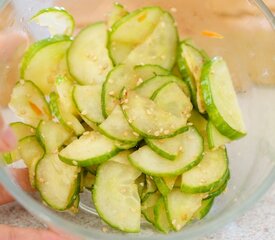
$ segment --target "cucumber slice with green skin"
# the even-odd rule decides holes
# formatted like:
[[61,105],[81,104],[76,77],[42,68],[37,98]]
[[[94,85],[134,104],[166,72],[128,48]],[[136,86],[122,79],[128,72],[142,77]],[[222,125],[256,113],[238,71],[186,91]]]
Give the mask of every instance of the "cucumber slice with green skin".
[[[153,31],[142,43],[138,45],[131,51],[127,57],[124,62],[126,62],[131,65],[149,64],[153,64],[158,65],[166,69],[171,70],[174,65],[176,60],[178,40],[178,35],[174,20],[172,16],[168,12],[164,12],[162,16],[161,16],[157,25]],[[140,33],[136,34],[139,35]]]
[[203,158],[199,164],[195,167],[182,175],[181,188],[182,192],[193,193],[203,193],[208,192],[214,189],[227,179],[228,175],[228,161],[227,154],[225,149],[220,148],[220,149],[205,152]]
[[68,52],[67,59],[70,73],[76,81],[83,85],[100,84],[104,82],[106,77],[108,73],[112,68],[112,63],[109,57],[108,52],[106,47],[107,43],[107,28],[104,22],[99,22],[94,24],[90,25],[82,30],[76,37],[73,42]]
[[151,98],[155,91],[156,91],[161,87],[170,82],[175,82],[181,87],[182,82],[184,86],[184,84],[183,81],[176,77],[172,75],[165,75],[163,76],[156,76],[147,80],[143,82],[135,88],[134,87],[135,92],[142,96],[147,98]]
[[122,150],[128,150],[137,146],[138,142],[128,142],[114,141],[115,146],[119,149]]
[[204,199],[214,198],[220,195],[224,192],[225,192],[227,187],[228,181],[227,179],[223,185],[212,191],[208,193],[208,196]]
[[117,105],[113,111],[109,116],[99,127],[101,133],[112,139],[120,141],[126,143],[133,143],[135,146],[137,142],[141,140],[141,137],[135,132],[133,130],[130,126],[124,115],[122,111],[121,106]]
[[178,65],[181,73],[183,77],[188,84],[191,91],[191,97],[193,102],[196,107],[201,113],[205,113],[206,110],[201,88],[200,83],[200,79],[203,65],[206,59],[204,57],[199,50],[185,41],[183,41],[180,45],[178,55]]
[[158,200],[161,196],[162,195],[158,192],[153,192],[155,193],[149,193],[147,198],[142,203],[141,207],[141,211],[146,220],[154,225],[155,225],[155,220],[154,209],[156,204]]
[[123,91],[123,95],[121,100],[122,108],[125,117],[132,128],[140,135],[147,138],[158,139],[166,138],[171,137],[186,131],[188,128],[186,125],[186,119],[179,118],[163,110],[158,106],[151,100],[138,95],[132,91]]
[[119,104],[119,98],[121,91],[124,87],[127,89],[131,89],[135,87],[137,85],[138,77],[132,67],[122,64],[117,66],[112,70],[111,70],[107,76],[106,80],[103,85],[102,90],[102,111],[104,116],[106,117],[110,114],[111,114],[116,105]]
[[214,201],[215,198],[213,197],[214,198],[210,198],[208,199],[202,200],[202,202],[201,206],[194,215],[193,218],[194,219],[200,220],[204,218],[210,211],[213,205]]
[[154,181],[160,193],[164,196],[168,195],[171,190],[165,183],[163,179],[160,177],[154,177]]
[[157,191],[157,187],[152,177],[147,175],[146,174],[145,181],[145,185],[143,191],[141,195],[141,198],[142,202],[146,201],[146,200],[151,194],[156,192]]
[[137,184],[138,190],[139,195],[142,201],[142,194],[145,188],[146,184],[146,176],[145,174],[141,174],[137,179],[135,182]]
[[170,72],[164,68],[158,65],[148,64],[144,65],[138,65],[134,67],[134,69],[136,73],[139,77],[139,82],[137,82],[141,84],[144,81],[152,78],[159,75],[163,76],[166,75],[170,75]]
[[182,147],[181,148],[182,142],[182,134],[180,134],[173,137],[164,139],[145,139],[146,142],[149,147],[158,154],[163,157],[169,160],[175,160],[179,154],[180,151]]
[[72,113],[75,117],[78,113],[73,101],[72,94],[73,89],[74,85],[73,81],[66,74],[64,75],[60,75],[56,77],[55,84],[56,93],[58,94],[62,107],[66,112],[69,112]]
[[10,164],[13,163],[13,160],[10,153],[2,153],[1,155],[0,153],[1,161],[3,158],[3,160],[6,164]]
[[207,130],[208,144],[210,149],[215,149],[223,146],[231,141],[230,139],[222,135],[216,128],[212,123],[210,120],[207,125]]
[[113,161],[109,161],[99,166],[97,171],[96,180],[93,190],[93,199],[95,207],[99,215],[106,223],[115,228],[127,232],[139,232],[140,228],[141,208],[140,199],[135,181],[141,174],[141,173],[130,165],[121,164]]
[[188,194],[181,192],[179,188],[174,188],[165,198],[164,196],[166,208],[168,213],[169,222],[170,222],[174,230],[177,231],[181,230],[191,219],[196,212],[201,206],[201,203],[203,198],[203,194]]
[[60,124],[52,121],[41,121],[37,128],[36,135],[41,144],[44,148],[46,153],[48,154],[57,152],[60,147],[72,136],[72,133],[65,128]]
[[64,163],[59,159],[57,154],[47,154],[37,163],[35,178],[36,186],[43,200],[47,205],[56,210],[62,211],[67,209],[71,207],[75,200],[79,192],[79,188],[80,180],[79,174],[81,170],[79,167],[71,166]]
[[92,122],[97,123],[101,123],[104,121],[104,117],[102,113],[101,100],[102,85],[84,86],[82,86],[78,85],[74,87],[72,94],[75,105],[81,116],[85,116],[85,118]]
[[73,204],[72,205],[69,209],[70,212],[74,214],[76,214],[80,211],[79,210],[80,197],[78,194],[75,199]]
[[35,171],[38,161],[44,157],[45,152],[43,148],[37,139],[36,136],[27,136],[19,141],[18,146],[18,150],[19,148],[20,155],[27,167],[29,171],[29,176],[30,182],[33,187],[37,187],[35,185]]
[[41,120],[51,120],[51,115],[49,107],[43,94],[40,90],[35,84],[30,81],[19,81],[13,89],[9,106],[14,113],[26,123],[36,127]]
[[32,126],[21,122],[14,122],[10,124],[10,126],[18,141],[19,141],[24,138],[28,136],[36,135],[35,134],[36,129]]
[[126,59],[129,54],[137,45],[142,43],[154,30],[163,14],[163,12],[160,8],[156,7],[147,7],[145,8],[139,9],[129,14],[122,18],[113,25],[111,30],[109,34],[109,39],[108,48],[112,59],[115,64],[121,63]]
[[85,167],[93,165],[102,163],[107,160],[119,153],[120,150],[116,147],[113,141],[109,139],[97,132],[91,132],[82,136],[78,139],[74,141],[62,150],[59,155],[60,159],[66,163],[72,165],[80,166]]
[[182,141],[183,152],[173,161],[168,160],[162,157],[151,150],[148,146],[144,146],[140,148],[129,156],[129,159],[132,164],[142,172],[152,176],[166,177],[170,177],[177,176],[187,171],[198,164],[202,158],[203,148],[203,140],[195,128],[190,127],[188,131],[184,133]]
[[27,51],[24,56],[21,64],[21,68],[20,77],[25,80],[29,80],[35,83],[41,90],[45,95],[49,94],[50,92],[54,90],[54,86],[55,78],[58,74],[59,66],[62,60],[65,56],[67,51],[71,44],[72,40],[69,36],[62,36],[58,35],[51,38],[45,39],[37,42],[32,45]]
[[108,14],[107,19],[107,24],[108,28],[110,28],[119,20],[123,17],[127,15],[128,13],[126,9],[125,10],[124,6],[118,3],[114,3],[113,6],[112,11]]
[[154,218],[155,226],[159,231],[160,231],[164,233],[169,233],[170,230],[172,230],[172,227],[170,223],[168,218],[168,214],[166,210],[164,198],[162,197],[160,197],[157,202],[154,208],[154,212],[155,220]]
[[58,119],[61,124],[69,129],[72,129],[75,133],[78,137],[86,131],[79,121],[72,113],[68,112],[64,109],[62,104],[58,96],[55,92],[54,92],[50,94],[50,108],[53,115]]
[[75,24],[74,19],[64,8],[56,7],[53,7],[49,8],[43,9],[36,14],[30,19],[43,27],[47,27],[51,35],[72,35],[74,30]]
[[246,135],[246,132],[240,108],[239,107],[236,94],[232,83],[229,71],[225,62],[222,58],[217,57],[209,61],[205,64],[202,71],[201,83],[204,100],[206,104],[206,109],[211,121],[221,134],[227,137],[232,140],[240,138]]
[[171,82],[163,86],[154,93],[151,98],[154,102],[164,110],[168,112],[170,112],[177,117],[186,118],[186,122],[191,115],[191,112],[193,108],[192,104],[191,104],[190,100],[179,87],[176,83]]

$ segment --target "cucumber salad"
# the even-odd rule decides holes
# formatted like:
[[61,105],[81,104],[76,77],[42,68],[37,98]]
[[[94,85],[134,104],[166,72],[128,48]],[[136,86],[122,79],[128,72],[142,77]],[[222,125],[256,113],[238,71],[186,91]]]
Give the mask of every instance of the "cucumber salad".
[[139,232],[141,223],[143,217],[159,231],[164,233],[181,230],[185,225],[203,218],[210,210],[216,197],[225,190],[230,176],[229,163],[225,145],[244,136],[246,132],[242,116],[226,62],[220,57],[211,58],[189,40],[181,40],[173,16],[168,12],[158,7],[147,7],[129,12],[121,5],[115,4],[106,21],[92,23],[74,35],[75,19],[65,10],[57,7],[44,9],[36,14],[31,20],[49,29],[51,37],[33,43],[26,52],[21,63],[20,78],[14,88],[9,106],[22,121],[10,124],[19,141],[17,149],[12,152],[4,154],[4,159],[9,163],[23,159],[29,170],[29,177],[32,185],[40,194],[42,201],[51,208],[58,211],[70,210],[77,213],[81,192],[90,191],[92,201],[100,218],[115,229],[131,233]]

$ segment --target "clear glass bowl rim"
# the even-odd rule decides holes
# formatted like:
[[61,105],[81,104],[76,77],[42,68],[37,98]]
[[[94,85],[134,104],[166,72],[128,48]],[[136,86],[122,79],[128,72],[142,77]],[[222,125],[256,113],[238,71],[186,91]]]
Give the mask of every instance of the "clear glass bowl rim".
[[[0,159],[0,182],[15,198],[20,204],[32,214],[43,222],[46,223],[54,229],[60,229],[66,233],[69,228],[71,233],[84,238],[93,239],[101,239],[112,240],[119,236],[116,234],[107,234],[101,231],[101,229],[93,230],[92,231],[68,221],[58,216],[40,204],[26,193],[17,185],[15,181],[11,180],[10,175],[3,165]],[[244,201],[236,207],[213,220],[203,224],[195,229],[187,229],[183,231],[166,235],[157,234],[148,236],[129,234],[120,234],[119,237],[122,240],[127,240],[131,239],[135,240],[144,239],[156,240],[173,239],[177,240],[185,238],[190,240],[215,231],[244,213],[248,209],[265,194],[275,181],[275,165],[271,170],[269,174],[256,191],[252,194]],[[262,0],[251,0],[249,1],[255,3],[265,16],[275,31],[275,18],[271,11]],[[0,8],[4,6],[8,1],[0,1]]]

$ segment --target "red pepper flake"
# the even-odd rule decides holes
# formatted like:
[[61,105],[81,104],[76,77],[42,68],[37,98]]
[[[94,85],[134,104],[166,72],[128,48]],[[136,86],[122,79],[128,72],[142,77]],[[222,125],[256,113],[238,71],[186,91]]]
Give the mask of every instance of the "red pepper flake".
[[216,32],[205,30],[206,31],[202,31],[202,35],[208,37],[212,38],[223,39],[224,37],[224,36]]
[[36,114],[36,115],[40,116],[44,113],[36,106],[38,105],[36,105],[30,101],[29,102],[30,106],[32,109]]

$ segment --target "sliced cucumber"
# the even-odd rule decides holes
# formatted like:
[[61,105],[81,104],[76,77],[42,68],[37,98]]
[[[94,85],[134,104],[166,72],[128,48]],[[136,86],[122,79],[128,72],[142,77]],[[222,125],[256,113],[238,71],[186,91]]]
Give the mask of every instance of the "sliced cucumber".
[[160,193],[164,196],[168,195],[171,190],[166,184],[163,179],[164,178],[158,177],[154,177],[154,181]]
[[72,136],[72,133],[65,128],[60,124],[52,121],[41,121],[37,128],[36,137],[37,135],[38,139],[44,148],[47,154],[48,153],[53,153],[57,152],[60,147]]
[[145,139],[146,142],[149,147],[158,154],[163,157],[170,160],[175,160],[179,153],[182,147],[182,134],[179,134],[175,136],[170,138],[160,139]]
[[155,101],[154,102],[164,110],[168,112],[170,112],[177,117],[186,118],[186,120],[191,116],[191,112],[193,108],[192,104],[191,104],[190,100],[185,94],[179,87],[176,83],[172,82],[163,86],[154,93],[151,98]]
[[66,111],[66,109],[64,109],[62,104],[58,96],[55,92],[54,92],[50,94],[50,108],[53,115],[58,119],[61,124],[69,129],[72,129],[75,133],[78,136],[85,132],[85,130],[84,128],[76,117],[70,112]]
[[35,83],[41,90],[45,94],[49,94],[54,89],[54,85],[55,79],[58,74],[59,66],[67,51],[70,46],[72,41],[70,37],[66,36],[57,35],[57,36],[39,41],[33,44],[24,55],[21,65],[21,70],[20,77],[25,80],[29,80]]
[[227,177],[228,165],[228,161],[227,154],[225,149],[220,148],[215,150],[205,152],[203,158],[199,164],[195,167],[182,175],[181,190],[188,193],[204,193],[212,190],[219,186],[221,182],[224,182]]
[[77,81],[82,85],[99,84],[103,83],[108,73],[112,67],[112,63],[109,57],[108,52],[106,47],[107,41],[107,28],[104,22],[99,22],[94,24],[90,25],[82,30],[76,37],[73,42],[69,50],[67,59],[70,73],[75,79]]
[[81,116],[83,116],[90,121],[96,123],[100,123],[104,121],[104,118],[102,113],[101,100],[101,96],[102,86],[100,85],[86,86],[82,86],[78,85],[74,87],[72,95],[73,95],[73,98],[75,105]]
[[210,118],[212,122],[221,134],[233,140],[244,136],[246,132],[240,108],[239,107],[236,94],[232,83],[229,71],[225,62],[222,58],[217,57],[206,63],[203,68],[201,82],[202,89],[204,100],[206,104],[206,108]]
[[170,73],[169,71],[158,65],[148,64],[144,65],[138,65],[134,67],[134,69],[136,73],[139,77],[140,81],[138,82],[141,83],[144,81],[159,75],[163,76],[164,75],[169,75]]
[[50,8],[42,9],[30,19],[43,27],[47,27],[51,35],[72,35],[73,33],[75,24],[74,19],[64,8],[56,7],[52,7]]
[[56,92],[59,97],[60,100],[59,100],[61,104],[64,111],[68,112],[76,116],[78,113],[73,101],[72,94],[73,89],[74,85],[73,80],[65,74],[66,75],[59,75],[56,77],[55,86]]
[[124,6],[118,3],[114,3],[113,6],[112,11],[108,14],[107,19],[107,26],[110,28],[119,20],[123,17],[127,15],[128,14],[127,10],[124,7]]
[[44,150],[40,143],[38,141],[36,137],[37,136],[27,136],[19,141],[18,147],[20,154],[20,155],[27,167],[29,172],[29,176],[30,182],[33,187],[35,187],[35,170],[38,162],[44,155]]
[[89,166],[85,168],[90,174],[95,175],[96,175],[96,170],[97,172],[98,165],[91,165],[93,166]]
[[143,43],[144,39],[146,39],[154,30],[160,19],[163,14],[163,12],[160,8],[156,7],[149,7],[145,8],[139,9],[129,14],[122,18],[114,25],[112,27],[110,34],[108,47],[109,47],[110,54],[115,64],[122,63],[127,57],[132,50],[139,44]]
[[223,184],[215,189],[208,193],[208,195],[205,199],[215,198],[216,197],[220,195],[224,192],[225,192],[228,184],[228,180],[230,179],[227,179]]
[[190,128],[186,133],[185,131],[182,142],[183,152],[173,161],[168,160],[162,157],[151,150],[148,146],[144,146],[140,148],[129,156],[129,159],[132,164],[141,171],[147,174],[154,176],[177,176],[186,171],[187,171],[199,163],[202,157],[203,149],[203,140],[195,128]]
[[[151,34],[145,39],[144,42],[138,45],[130,52],[128,56],[125,60],[128,64],[134,65],[145,64],[153,64],[158,65],[166,69],[170,70],[174,66],[176,58],[177,51],[178,37],[177,31],[173,17],[167,12],[164,12],[162,16],[161,16],[157,25]],[[140,36],[140,33],[136,34]]]
[[157,187],[152,177],[147,175],[146,174],[145,181],[145,185],[143,189],[143,191],[141,195],[141,198],[142,202],[146,201],[146,200],[151,194],[156,192],[157,191]]
[[139,143],[135,142],[126,142],[118,141],[114,141],[115,146],[119,149],[122,150],[128,150],[132,148],[137,147],[135,146]]
[[194,47],[185,41],[182,41],[179,48],[178,59],[178,65],[181,73],[183,77],[188,84],[190,88],[191,92],[192,100],[194,104],[198,109],[202,114],[206,111],[205,106],[204,100],[202,94],[200,82],[201,73],[203,65],[205,61],[204,57],[199,50]]
[[170,223],[168,218],[168,214],[166,210],[164,198],[162,197],[160,197],[157,202],[154,208],[154,212],[155,220],[154,218],[155,225],[157,229],[164,233],[169,233],[170,230],[172,230],[172,227]]
[[121,164],[113,161],[109,161],[99,166],[97,171],[96,180],[93,191],[93,198],[94,204],[99,215],[104,221],[113,227],[126,232],[140,232],[140,217],[141,208],[137,185],[135,184],[135,180],[139,177],[141,173],[130,165]]
[[202,200],[202,202],[201,206],[194,215],[193,218],[198,220],[202,219],[208,214],[211,209],[213,205],[215,197],[214,199],[214,197],[212,198]]
[[212,123],[213,122],[209,121],[207,126],[207,130],[208,144],[210,149],[215,149],[223,146],[231,141],[231,140],[220,133]]
[[138,190],[139,195],[142,201],[142,194],[144,190],[146,185],[146,180],[145,182],[146,176],[145,174],[141,174],[136,180],[135,183],[137,184]]
[[36,181],[36,186],[44,202],[52,208],[56,210],[62,211],[67,209],[71,207],[75,200],[78,194],[79,190],[79,180],[80,167],[70,166],[60,161],[57,154],[48,154],[43,157],[37,164],[35,177]]
[[14,133],[18,141],[19,141],[24,138],[28,136],[30,136],[35,135],[35,131],[36,131],[34,127],[30,125],[20,122],[14,122],[10,124],[10,126]]
[[163,110],[158,106],[151,100],[140,96],[135,93],[130,91],[125,93],[124,90],[124,94],[121,100],[122,105],[122,109],[125,116],[130,125],[134,130],[136,132],[142,136],[149,138],[160,139],[174,136],[187,130],[186,119],[177,117]]
[[123,114],[121,107],[118,104],[113,111],[109,116],[99,127],[99,128],[102,133],[103,134],[112,139],[124,142],[132,143],[135,145],[141,138],[138,134],[133,131]]
[[37,126],[40,120],[51,120],[51,115],[50,110],[45,98],[44,98],[43,94],[40,90],[35,84],[30,81],[19,81],[13,89],[9,106],[16,115],[21,118],[24,122],[33,126]]
[[141,211],[146,220],[154,225],[155,224],[155,220],[154,209],[156,204],[158,200],[161,196],[159,192],[156,192],[148,194],[148,196],[144,202],[143,200],[141,207]]
[[97,132],[91,132],[82,136],[78,139],[74,141],[62,150],[59,155],[60,159],[66,163],[72,165],[76,165],[84,167],[92,165],[99,164],[105,161],[118,154],[119,150],[114,144],[114,142]]
[[201,194],[188,194],[181,192],[179,188],[175,188],[165,197],[165,201],[167,212],[168,210],[169,221],[171,224],[174,230],[177,231],[181,230],[189,221],[196,212],[201,206],[202,198],[203,200],[203,195]]
[[143,82],[134,89],[138,94],[144,97],[151,98],[155,91],[156,91],[161,87],[170,82],[182,83],[182,81],[178,78],[172,75],[166,75],[162,76],[156,76],[147,80]]
[[137,84],[138,78],[133,68],[127,65],[122,64],[117,66],[116,66],[108,75],[106,80],[103,85],[102,92],[102,110],[105,117],[107,117],[112,112],[115,107],[119,102],[119,98],[121,91],[123,88],[130,89],[134,88]]

